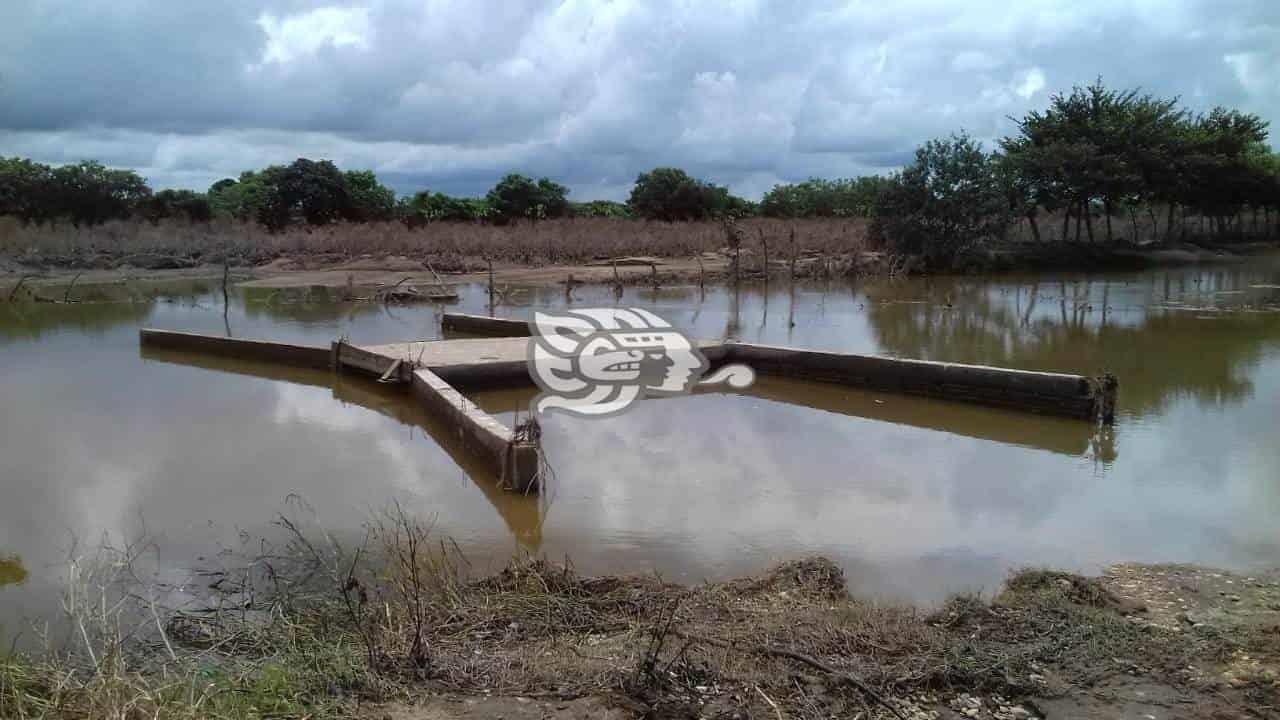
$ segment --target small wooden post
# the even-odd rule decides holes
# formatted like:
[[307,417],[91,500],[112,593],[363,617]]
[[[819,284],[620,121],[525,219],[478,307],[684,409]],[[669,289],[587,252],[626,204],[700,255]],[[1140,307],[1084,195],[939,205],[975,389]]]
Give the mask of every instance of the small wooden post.
[[341,348],[344,341],[340,338],[330,343],[330,368],[336,373],[341,373]]
[[1108,372],[1098,377],[1093,379],[1093,389],[1095,397],[1095,407],[1096,419],[1104,425],[1113,425],[1115,418],[1115,410],[1118,391],[1118,380],[1114,374]]
[[789,239],[790,245],[790,253],[789,268],[790,280],[794,285],[797,257],[797,252],[794,226],[790,231]]
[[486,255],[485,259],[488,267],[488,292],[490,313],[492,314],[495,303],[495,291],[494,276],[492,259]]
[[763,228],[759,228],[759,235],[762,246],[763,255],[762,262],[762,268],[764,275],[764,281],[767,286],[769,275],[769,260],[768,243],[766,235],[764,233]]
[[229,303],[228,287],[229,279],[229,253],[224,250],[223,263],[223,271],[221,287],[224,301],[224,316],[226,313],[226,309]]

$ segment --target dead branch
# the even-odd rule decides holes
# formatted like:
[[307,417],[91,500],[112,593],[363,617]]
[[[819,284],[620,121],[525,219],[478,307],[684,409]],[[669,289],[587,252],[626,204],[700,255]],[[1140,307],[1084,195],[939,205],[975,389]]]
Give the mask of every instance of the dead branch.
[[26,280],[35,276],[29,275],[22,275],[18,282],[10,292],[7,298],[6,302],[12,302],[17,292],[23,285]]
[[83,271],[79,271],[74,277],[64,293],[64,303],[70,303],[70,295],[76,283],[83,273]]
[[758,685],[753,685],[753,687],[758,694],[767,702],[774,711],[778,720],[783,720],[783,716],[781,711],[777,704],[766,694],[763,691]]
[[774,646],[752,644],[740,645],[719,640],[685,633],[678,630],[671,630],[672,633],[684,638],[724,648],[737,647],[753,653],[795,660],[828,674],[852,686],[874,701],[891,711],[894,715],[902,720],[906,720],[905,716],[882,696],[853,675],[839,670],[813,657],[794,651]]

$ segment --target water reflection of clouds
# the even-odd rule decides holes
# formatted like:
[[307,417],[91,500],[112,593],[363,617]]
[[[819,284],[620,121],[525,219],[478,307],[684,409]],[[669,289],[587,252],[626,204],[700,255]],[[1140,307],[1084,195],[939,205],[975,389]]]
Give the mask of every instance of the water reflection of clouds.
[[[1251,282],[1275,282],[1240,268],[1223,272],[1163,271],[1067,287],[1065,322],[1060,282],[1040,282],[1036,307],[1029,307],[1034,281],[950,279],[796,289],[794,313],[785,284],[766,299],[755,289],[709,289],[700,308],[697,289],[629,290],[624,302],[651,308],[701,337],[720,337],[733,326],[744,340],[860,352],[890,353],[1088,372],[1107,365],[1122,375],[1119,457],[1095,461],[1083,435],[1029,416],[1013,422],[976,414],[865,411],[867,398],[843,415],[838,401],[802,408],[765,398],[712,395],[645,403],[633,413],[604,422],[549,421],[546,440],[561,480],[545,522],[535,505],[488,493],[386,396],[365,401],[359,388],[347,391],[138,359],[134,322],[220,333],[222,314],[179,305],[158,305],[147,319],[134,311],[99,327],[33,323],[3,342],[0,427],[0,553],[18,553],[33,575],[53,579],[70,532],[83,537],[129,529],[141,517],[167,540],[166,557],[181,563],[241,529],[264,533],[288,493],[299,493],[315,506],[330,529],[354,535],[371,513],[398,496],[463,544],[482,565],[514,551],[513,533],[553,558],[569,554],[585,571],[661,570],[685,580],[754,570],[776,557],[823,551],[841,560],[857,589],[929,598],[963,587],[995,587],[1008,564],[1092,565],[1117,560],[1171,560],[1236,565],[1267,561],[1280,547],[1273,521],[1280,509],[1274,422],[1280,415],[1280,323],[1276,314],[1247,313],[1196,323],[1190,313],[1149,308],[1166,301],[1210,301],[1224,308],[1258,303],[1272,291],[1220,294]],[[344,330],[370,343],[430,332],[431,309],[404,308],[399,316],[312,306],[263,308],[231,317],[237,335],[324,343]],[[482,311],[483,292],[464,287],[461,311]],[[612,303],[610,290],[582,288],[580,304]],[[564,293],[553,290],[528,295],[541,308],[561,305]],[[503,307],[499,314],[525,316],[528,307]],[[1099,303],[1111,305],[1104,331]]]
[[[423,438],[421,432],[411,427],[401,426],[365,408],[338,401],[329,390],[275,382],[274,422],[284,425],[292,424],[357,438],[366,446],[366,471],[394,485],[404,492],[420,494],[425,490],[422,478],[424,467],[440,466],[439,460],[423,463],[422,452],[415,454],[412,450],[414,440],[430,446],[430,441]],[[351,477],[353,483],[365,482],[365,478]]]
[[[983,493],[968,476],[961,483],[965,457],[982,441],[968,440],[931,444],[926,436],[942,434],[852,418],[826,417],[824,413],[741,397],[701,396],[646,405],[614,422],[626,424],[626,433],[600,428],[604,423],[556,421],[548,425],[546,439],[558,459],[558,473],[569,482],[596,482],[593,493],[605,506],[598,512],[565,512],[557,527],[599,521],[582,532],[605,540],[621,527],[695,540],[683,561],[719,573],[755,567],[777,553],[808,547],[833,547],[847,560],[889,564],[918,561],[942,552],[979,555],[975,548],[1007,546],[1009,535],[1023,531],[1046,504],[1042,488],[1031,488],[1024,496],[1002,489],[1009,505],[1002,510],[981,504]],[[655,473],[651,470],[673,456],[679,458],[681,473]],[[886,453],[884,447],[915,448],[912,454]],[[575,454],[572,448],[593,447],[596,452]],[[971,511],[965,508],[969,495],[978,495]],[[1013,454],[1048,454],[1014,448]],[[994,478],[985,482],[993,489],[999,481]]]

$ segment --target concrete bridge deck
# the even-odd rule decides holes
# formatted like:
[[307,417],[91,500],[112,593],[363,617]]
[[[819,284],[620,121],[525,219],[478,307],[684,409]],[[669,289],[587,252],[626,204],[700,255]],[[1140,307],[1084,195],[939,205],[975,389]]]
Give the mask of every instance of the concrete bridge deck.
[[[406,387],[430,414],[456,429],[460,440],[493,472],[502,488],[527,493],[539,491],[541,465],[535,425],[508,428],[455,389],[457,385],[489,387],[532,384],[527,365],[529,328],[521,321],[446,314],[442,324],[446,330],[516,336],[355,345],[338,340],[327,347],[278,343],[148,329],[139,331],[142,346],[200,352],[305,367],[359,372]],[[698,344],[713,366],[734,361],[748,364],[758,373],[1049,414],[1110,423],[1114,415],[1116,383],[1112,376],[1096,377],[794,349],[733,342],[702,341]]]

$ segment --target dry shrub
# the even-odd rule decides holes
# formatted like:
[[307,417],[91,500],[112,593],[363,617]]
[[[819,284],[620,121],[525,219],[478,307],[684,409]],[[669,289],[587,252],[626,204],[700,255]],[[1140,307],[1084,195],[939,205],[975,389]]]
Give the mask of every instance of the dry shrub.
[[[262,715],[303,715],[354,699],[407,697],[424,687],[469,692],[571,697],[617,691],[656,715],[842,717],[872,712],[884,697],[896,706],[936,691],[1042,695],[1095,685],[1108,677],[1134,672],[1135,660],[1157,679],[1172,678],[1193,663],[1223,658],[1240,645],[1233,638],[1173,632],[1133,622],[1094,580],[1038,569],[1015,574],[993,603],[973,595],[954,598],[934,613],[850,599],[841,569],[828,559],[812,557],[780,565],[757,577],[681,588],[654,577],[588,577],[542,560],[520,558],[496,575],[473,579],[459,550],[398,506],[372,521],[362,544],[351,550],[280,518],[291,539],[281,547],[267,546],[237,572],[220,574],[211,613],[144,613],[141,624],[170,629],[150,641],[151,662],[141,662],[117,639],[123,618],[110,603],[71,603],[83,616],[86,653],[51,661],[0,662],[0,716],[101,717],[171,717],[234,716],[250,704]],[[88,586],[108,586],[96,575]]]
[[1044,592],[1059,593],[1071,602],[1092,607],[1109,608],[1125,611],[1138,610],[1136,606],[1123,600],[1106,588],[1098,578],[1089,578],[1066,572],[1037,568],[1019,570],[1011,576],[1005,585],[1009,593],[1029,593]]
[[823,557],[812,557],[779,565],[760,577],[733,581],[728,585],[748,596],[774,592],[799,592],[804,596],[822,599],[839,600],[849,599],[844,572],[832,561]]
[[[108,222],[101,225],[77,227],[67,223],[28,225],[4,216],[0,220],[0,253],[53,265],[94,266],[123,262],[147,263],[154,256],[188,259],[193,262],[220,262],[226,253],[243,262],[264,263],[280,257],[302,256],[337,262],[369,254],[430,258],[439,270],[480,269],[482,258],[534,266],[564,263],[580,263],[602,258],[633,255],[683,257],[722,250],[726,242],[723,227],[716,221],[666,223],[613,218],[557,219],[503,226],[462,223],[435,223],[413,230],[397,222],[291,227],[275,235],[254,224],[221,219],[206,224],[166,221],[156,224],[137,220]],[[754,218],[739,222],[749,249],[764,240],[774,247],[776,257],[786,258],[791,251],[790,238],[794,237],[796,253],[837,255],[866,248],[867,224],[863,219],[782,219]]]

